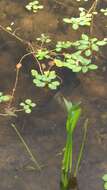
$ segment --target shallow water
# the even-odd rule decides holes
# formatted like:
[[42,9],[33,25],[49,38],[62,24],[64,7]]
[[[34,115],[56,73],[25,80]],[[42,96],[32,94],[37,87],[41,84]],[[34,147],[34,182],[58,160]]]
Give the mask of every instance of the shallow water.
[[[16,105],[27,96],[31,98],[38,105],[31,115],[27,116],[24,114],[19,114],[18,117],[0,117],[0,190],[59,190],[60,173],[61,163],[61,156],[58,155],[63,149],[65,142],[65,128],[66,114],[63,108],[61,97],[63,95],[70,100],[75,102],[82,101],[83,115],[75,132],[74,143],[74,162],[77,155],[82,136],[82,131],[83,121],[88,117],[90,121],[88,132],[88,136],[83,158],[78,176],[78,180],[79,190],[99,190],[103,189],[101,177],[107,170],[107,153],[106,149],[107,143],[107,129],[106,125],[107,121],[107,86],[106,82],[107,78],[106,53],[107,48],[104,48],[102,55],[97,61],[99,65],[99,70],[94,73],[76,76],[72,74],[67,77],[69,72],[63,74],[66,78],[64,85],[58,92],[51,92],[47,90],[35,88],[32,83],[32,80],[30,76],[30,69],[33,65],[33,59],[31,56],[25,60],[26,63],[20,74],[14,104]],[[64,26],[61,21],[64,16],[69,15],[76,15],[77,4],[70,1],[60,1],[61,5],[56,1],[42,1],[45,7],[45,9],[36,15],[29,13],[25,10],[24,5],[29,1],[16,1],[0,0],[0,6],[1,10],[0,23],[4,26],[8,26],[13,21],[15,24],[15,28],[19,28],[18,33],[23,39],[32,41],[42,33],[47,33],[55,40],[78,39],[78,33],[72,31]],[[0,30],[0,90],[6,93],[10,93],[13,87],[15,78],[15,66],[26,51],[25,45],[19,42],[9,35]],[[11,123],[15,123],[21,134],[28,144],[39,162],[44,166],[41,172],[36,171],[31,168],[33,164],[22,144],[18,138],[15,132],[11,127]],[[93,33],[100,38],[106,37],[107,29],[102,27],[105,23],[107,26],[107,21],[101,17],[101,22],[96,19],[96,26]]]

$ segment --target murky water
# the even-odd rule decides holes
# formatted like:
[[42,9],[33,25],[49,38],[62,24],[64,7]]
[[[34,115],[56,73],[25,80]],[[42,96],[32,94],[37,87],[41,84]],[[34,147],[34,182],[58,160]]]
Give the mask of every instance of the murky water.
[[[90,121],[88,132],[88,136],[84,154],[79,174],[78,175],[78,180],[79,190],[99,190],[103,189],[101,177],[107,170],[107,153],[106,149],[107,143],[107,86],[106,82],[107,78],[106,53],[107,48],[104,48],[102,55],[97,61],[100,69],[94,73],[76,76],[72,75],[65,74],[66,81],[62,88],[57,92],[52,92],[42,89],[35,88],[32,83],[32,80],[30,76],[30,69],[33,65],[33,59],[30,55],[25,61],[26,63],[20,74],[18,85],[15,97],[16,97],[14,104],[16,105],[27,96],[29,97],[38,104],[37,109],[35,109],[31,115],[27,116],[24,114],[19,114],[17,118],[0,117],[0,190],[59,190],[61,159],[60,153],[64,146],[65,140],[65,127],[66,115],[61,104],[61,95],[62,95],[74,102],[81,101],[83,109],[83,115],[76,130],[74,140],[74,161],[75,161],[81,140],[83,120],[88,117]],[[24,7],[28,1],[23,1],[18,0],[14,1],[4,0],[0,0],[0,7],[1,11],[0,16],[0,24],[7,27],[11,22],[15,22],[15,28],[18,28],[18,35],[19,35],[26,40],[34,41],[41,33],[47,33],[55,40],[61,40],[74,39],[78,38],[78,33],[74,32],[62,25],[62,17],[69,15],[75,15],[77,10],[77,3],[74,3],[69,0],[65,1],[42,1],[45,7],[46,8],[35,15],[27,12]],[[15,66],[23,55],[25,54],[26,50],[25,46],[6,33],[0,30],[0,90],[6,93],[10,93],[14,83],[15,75]],[[39,163],[44,166],[41,172],[36,171],[32,169],[32,164],[33,164],[20,141],[14,131],[11,127],[11,123],[15,123],[21,134],[31,148]],[[107,25],[107,21],[102,18],[100,22],[96,20],[96,25],[93,33],[100,38],[106,37],[107,32],[107,28],[102,27],[103,25]]]

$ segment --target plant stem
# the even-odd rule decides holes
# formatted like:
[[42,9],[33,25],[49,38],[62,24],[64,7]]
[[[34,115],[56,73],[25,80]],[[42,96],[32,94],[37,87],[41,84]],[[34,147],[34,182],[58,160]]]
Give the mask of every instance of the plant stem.
[[76,178],[78,170],[79,170],[79,168],[82,157],[85,144],[87,135],[88,121],[88,119],[86,119],[84,125],[84,131],[82,143],[80,149],[77,161],[76,166],[74,170],[74,177]]
[[[95,11],[100,0],[95,0],[88,12],[87,14],[91,14],[90,13]],[[90,35],[92,35],[93,29],[93,25],[94,15],[92,15],[92,19],[90,29]]]
[[16,34],[9,31],[4,27],[1,25],[0,24],[0,29],[1,29],[5,32],[11,36],[15,38],[19,41],[24,44],[28,44],[29,43],[18,36]]
[[11,96],[11,99],[8,105],[8,108],[10,108],[13,101],[13,100],[17,86],[19,74],[19,69],[17,69],[16,72],[16,76],[14,85]]
[[41,168],[36,159],[35,158],[35,157],[31,151],[29,147],[26,143],[25,141],[19,132],[15,125],[16,124],[11,124],[11,125],[15,131],[17,135],[21,141],[25,148],[27,152],[31,158],[31,159],[34,163],[38,170],[41,170]]
[[43,71],[40,63],[35,55],[36,53],[36,51],[31,43],[29,43],[29,47],[30,47],[32,52],[34,52],[33,55],[33,56],[37,62],[37,63],[39,67],[40,73],[43,74],[45,73]]

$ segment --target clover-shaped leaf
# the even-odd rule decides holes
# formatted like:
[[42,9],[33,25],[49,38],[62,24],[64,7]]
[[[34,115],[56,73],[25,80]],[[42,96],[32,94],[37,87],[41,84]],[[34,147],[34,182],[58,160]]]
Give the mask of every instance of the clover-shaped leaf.
[[53,90],[57,89],[57,88],[60,84],[60,82],[56,80],[57,76],[55,71],[44,71],[44,73],[43,74],[39,74],[36,70],[36,73],[33,69],[31,72],[33,75],[32,76],[34,77],[33,82],[37,87],[44,87],[48,86],[49,88]]
[[38,49],[35,56],[39,59],[37,60],[42,60],[46,58],[47,59],[51,58],[50,57],[49,52],[47,49]]
[[8,102],[11,98],[11,96],[9,95],[4,95],[3,92],[0,92],[0,103],[4,102]]
[[31,11],[35,13],[40,9],[43,9],[43,5],[40,5],[39,1],[35,0],[35,1],[30,2],[24,7],[29,11]]
[[103,180],[103,181],[107,182],[107,174],[104,174],[102,178]]
[[33,100],[29,99],[26,99],[25,102],[22,102],[21,101],[20,106],[24,108],[22,109],[26,112],[24,113],[29,113],[27,114],[31,113],[32,109],[33,108],[37,105],[31,101]]

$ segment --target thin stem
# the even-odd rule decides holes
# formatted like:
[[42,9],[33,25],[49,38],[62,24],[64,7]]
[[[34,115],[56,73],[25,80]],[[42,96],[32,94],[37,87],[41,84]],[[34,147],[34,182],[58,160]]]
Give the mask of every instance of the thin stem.
[[35,57],[35,58],[38,64],[41,74],[44,74],[41,66],[39,61],[38,60],[36,56]]
[[[36,60],[40,70],[41,74],[43,74],[43,71],[39,61],[38,60],[36,56],[34,56],[35,60]],[[30,42],[29,45],[29,46],[34,53],[36,53],[35,49],[34,48]]]
[[87,14],[90,14],[93,10],[94,9],[95,9],[96,4],[98,0],[95,0],[92,5],[90,9],[88,10]]
[[30,52],[26,54],[20,59],[19,63],[22,63],[23,59],[24,59],[28,56],[36,52],[33,51],[31,52]]
[[16,108],[15,112],[21,112],[25,110],[23,109],[19,109],[17,110]]
[[11,99],[8,105],[8,108],[10,108],[13,101],[13,100],[17,86],[19,75],[19,69],[17,69],[16,72],[16,76],[14,85],[11,96]]
[[[21,66],[20,68],[16,68],[16,76],[14,85],[11,96],[11,99],[9,103],[8,108],[11,107],[11,103],[12,104],[15,93],[17,87],[19,75],[19,73]],[[22,63],[23,59],[24,59],[29,55],[33,54],[35,52],[30,52],[26,54],[22,57],[17,65]]]
[[25,148],[27,152],[36,166],[38,169],[39,170],[41,170],[41,168],[36,159],[35,158],[35,157],[31,151],[31,150],[21,135],[15,125],[16,124],[11,124],[11,125],[15,131],[17,135],[21,141]]
[[0,113],[0,116],[9,116],[9,114],[4,113]]
[[9,31],[4,27],[1,25],[0,24],[0,29],[1,29],[10,35],[15,38],[19,41],[23,43],[24,43],[28,44],[29,43],[18,36],[16,34]]
[[[95,11],[98,4],[100,0],[95,0],[91,7],[87,13],[88,14],[89,14],[93,11]],[[93,16],[92,14],[92,19],[90,29],[90,35],[92,35],[93,25],[94,14]]]

